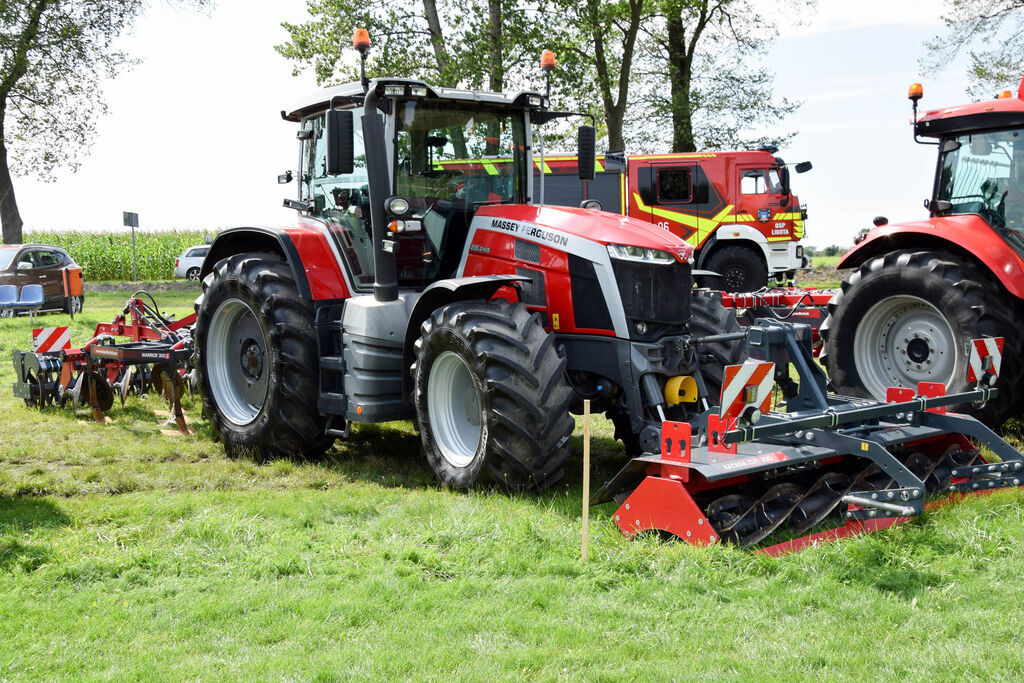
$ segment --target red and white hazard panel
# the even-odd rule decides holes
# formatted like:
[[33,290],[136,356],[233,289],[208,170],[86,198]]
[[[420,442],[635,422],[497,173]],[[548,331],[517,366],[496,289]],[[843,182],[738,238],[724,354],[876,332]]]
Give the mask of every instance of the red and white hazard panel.
[[763,413],[769,411],[774,383],[774,363],[749,361],[741,365],[726,366],[722,390],[720,414],[723,420],[733,421],[738,418],[748,406],[754,406]]
[[967,378],[968,382],[977,382],[987,374],[991,374],[998,377],[1000,371],[1002,354],[1004,343],[1004,337],[973,339],[970,345],[970,352]]
[[39,353],[56,351],[70,349],[70,335],[68,327],[57,327],[55,328],[38,328],[33,330],[33,351]]

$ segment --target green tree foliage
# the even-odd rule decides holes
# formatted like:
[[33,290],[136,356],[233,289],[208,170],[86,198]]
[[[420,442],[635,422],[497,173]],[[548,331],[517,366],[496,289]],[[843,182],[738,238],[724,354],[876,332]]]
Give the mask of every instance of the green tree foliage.
[[[20,0],[0,2],[0,51],[3,57],[0,67],[0,215],[5,243],[21,243],[22,223],[11,179],[12,175],[36,174],[46,180],[58,166],[76,170],[90,146],[98,119],[106,110],[101,84],[132,63],[129,56],[113,47],[113,40],[130,26],[147,6],[146,0]],[[185,0],[188,4],[203,5],[207,0]]]
[[947,0],[946,11],[942,18],[945,24],[945,32],[927,43],[928,55],[923,61],[924,68],[935,73],[963,52],[967,52],[970,62],[968,69],[971,84],[968,88],[968,95],[982,99],[991,99],[996,92],[1016,86],[1020,82],[1024,68],[1024,0]]
[[[290,41],[276,47],[279,53],[294,63],[296,75],[307,68],[312,70],[319,84],[330,84],[352,81],[358,78],[359,64],[348,43],[356,28],[367,28],[373,43],[373,55],[368,61],[368,76],[402,76],[423,79],[435,85],[504,90],[511,78],[521,82],[539,57],[539,29],[535,8],[497,0],[419,0],[407,3],[395,3],[385,0],[310,0],[308,7],[310,19],[302,23],[283,23],[290,34]],[[532,82],[540,82],[535,73]]]

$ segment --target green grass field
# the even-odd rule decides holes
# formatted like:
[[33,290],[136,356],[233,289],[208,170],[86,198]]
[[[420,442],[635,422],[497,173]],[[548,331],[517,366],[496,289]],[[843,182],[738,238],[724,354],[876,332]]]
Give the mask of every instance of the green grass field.
[[[542,495],[512,495],[484,490],[459,492],[438,488],[420,455],[418,439],[408,423],[358,428],[319,462],[227,460],[203,423],[193,397],[185,405],[198,430],[192,437],[163,437],[152,411],[163,406],[153,397],[111,410],[112,424],[95,425],[86,411],[30,410],[11,396],[12,368],[4,359],[0,377],[0,678],[51,679],[64,676],[129,679],[234,678],[341,680],[350,678],[685,679],[709,678],[898,679],[1018,678],[1022,676],[1024,494],[1005,491],[952,506],[894,529],[776,560],[728,547],[701,549],[654,539],[626,540],[614,529],[608,505],[592,511],[591,562],[580,562],[581,440],[564,484]],[[119,309],[123,294],[92,295],[74,325],[72,343],[84,343],[96,321],[107,320]],[[598,484],[613,473],[620,460],[607,423],[596,419],[594,481]],[[0,319],[0,356],[30,345],[29,321]],[[192,293],[160,294],[162,306],[180,315],[190,311]],[[66,315],[40,318],[45,326],[66,325]],[[1011,435],[1020,444],[1019,424]]]

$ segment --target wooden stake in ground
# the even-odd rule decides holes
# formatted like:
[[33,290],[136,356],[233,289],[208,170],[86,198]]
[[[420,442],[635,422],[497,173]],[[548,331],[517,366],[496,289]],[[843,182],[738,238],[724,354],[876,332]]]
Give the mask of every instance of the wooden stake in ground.
[[582,506],[582,539],[581,558],[584,563],[588,562],[589,510],[590,460],[590,400],[584,400],[584,424],[583,447],[583,483]]

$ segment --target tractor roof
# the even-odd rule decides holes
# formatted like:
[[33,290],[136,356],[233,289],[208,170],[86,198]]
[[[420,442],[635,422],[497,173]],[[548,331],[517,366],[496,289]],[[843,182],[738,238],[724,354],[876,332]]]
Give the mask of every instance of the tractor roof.
[[1023,77],[1016,97],[1005,97],[998,99],[967,104],[927,111],[917,120],[916,129],[918,135],[935,137],[983,130],[1012,127],[1024,125],[1024,79]]
[[[433,86],[422,81],[410,79],[390,78],[381,78],[371,81],[371,85],[395,85],[422,86],[427,88],[429,98],[458,100],[515,106],[527,106],[527,96],[540,96],[538,92],[522,91],[515,94],[498,93]],[[310,115],[328,109],[332,103],[363,103],[364,91],[360,82],[353,82],[326,89],[322,89],[306,97],[290,109],[282,111],[282,119],[297,122]]]

